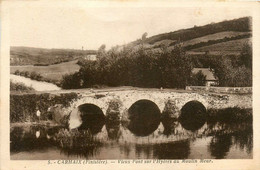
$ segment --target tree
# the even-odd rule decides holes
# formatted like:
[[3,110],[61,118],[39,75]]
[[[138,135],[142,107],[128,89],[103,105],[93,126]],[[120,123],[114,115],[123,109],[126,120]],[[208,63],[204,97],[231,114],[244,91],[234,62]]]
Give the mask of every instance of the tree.
[[110,50],[103,55],[98,61],[86,62],[82,63],[79,72],[68,76],[63,78],[64,88],[78,88],[91,87],[94,85],[123,86],[149,87],[153,87],[160,88],[158,87],[173,88],[185,88],[185,87],[189,81],[191,73],[191,61],[188,56],[186,56],[184,52],[180,46],[176,46],[174,50],[163,49],[165,50],[161,53],[156,53],[153,51],[145,50],[144,48],[140,48],[136,50],[124,49],[121,51],[114,50]]
[[202,73],[201,69],[198,73],[194,74],[192,74],[190,82],[191,85],[196,86],[204,86],[206,82],[206,76]]
[[246,43],[247,44],[244,44],[240,55],[241,63],[242,64],[243,64],[248,68],[252,69],[252,46],[250,44]]
[[245,67],[245,65],[239,65],[235,63],[234,62],[233,64],[231,59],[226,57],[227,56],[223,56],[219,61],[218,59],[218,64],[216,64],[215,71],[215,73],[219,79],[219,82],[220,86],[239,87],[248,86],[252,86],[252,72],[250,68]]
[[146,31],[142,36],[142,41],[145,41],[148,34]]
[[106,50],[106,45],[104,44],[102,44],[99,48],[97,52],[97,58],[98,60],[103,57],[105,56],[105,51],[106,53],[105,48]]

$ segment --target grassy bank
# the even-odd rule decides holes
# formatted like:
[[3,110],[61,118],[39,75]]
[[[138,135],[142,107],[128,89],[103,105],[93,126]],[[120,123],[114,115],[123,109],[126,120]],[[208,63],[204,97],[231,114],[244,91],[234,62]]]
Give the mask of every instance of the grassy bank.
[[[40,120],[48,120],[49,118],[48,108],[57,104],[59,104],[64,107],[67,107],[72,100],[77,98],[77,94],[75,93],[67,93],[58,95],[54,95],[46,93],[42,94],[11,94],[10,97],[10,121],[11,123],[18,122],[34,122]],[[39,110],[41,114],[39,119],[36,114],[37,110]]]
[[33,65],[27,66],[11,66],[10,74],[15,74],[15,72],[22,72],[27,73],[28,71],[28,74],[34,72],[42,76],[43,79],[49,80],[55,82],[60,82],[64,74],[71,74],[77,72],[79,69],[80,68],[78,64],[77,66],[77,60],[73,60],[75,61],[66,62],[58,64],[46,66],[31,66]]

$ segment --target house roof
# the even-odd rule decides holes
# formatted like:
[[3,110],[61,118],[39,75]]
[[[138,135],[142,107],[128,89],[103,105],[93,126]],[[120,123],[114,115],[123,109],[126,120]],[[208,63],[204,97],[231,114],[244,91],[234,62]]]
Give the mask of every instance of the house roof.
[[213,72],[212,69],[208,68],[193,68],[192,73],[196,74],[197,73],[200,71],[202,72],[202,74],[206,76],[206,81],[216,81],[217,80],[216,77],[215,77]]

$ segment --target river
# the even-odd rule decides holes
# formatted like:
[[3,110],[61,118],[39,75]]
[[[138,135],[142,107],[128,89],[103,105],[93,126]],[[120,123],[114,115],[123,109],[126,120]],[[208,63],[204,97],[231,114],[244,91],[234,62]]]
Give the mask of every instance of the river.
[[[222,120],[216,121],[207,119],[192,128],[180,121],[171,122],[160,119],[153,121],[158,118],[151,113],[146,115],[152,117],[147,117],[143,120],[142,114],[133,118],[130,123],[126,124],[118,122],[112,123],[100,118],[99,114],[85,114],[84,119],[85,124],[76,129],[70,129],[66,127],[33,124],[11,125],[10,134],[10,148],[12,160],[33,160],[88,159],[253,159],[253,138],[252,121],[244,121],[236,122],[228,120]],[[149,112],[153,112],[155,110],[145,109]],[[137,116],[137,113],[132,114]]]
[[32,79],[20,76],[11,74],[10,76],[10,80],[13,82],[15,82],[24,83],[25,85],[30,87],[31,86],[33,88],[37,91],[47,91],[60,90],[61,88],[54,84],[46,82],[39,81],[33,80]]

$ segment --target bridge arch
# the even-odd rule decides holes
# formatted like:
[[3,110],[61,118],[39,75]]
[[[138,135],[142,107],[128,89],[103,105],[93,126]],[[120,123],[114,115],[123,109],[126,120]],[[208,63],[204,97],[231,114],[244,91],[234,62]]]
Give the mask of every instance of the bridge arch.
[[160,111],[161,112],[163,111],[165,104],[163,100],[157,97],[157,98],[150,95],[145,95],[139,96],[141,95],[136,95],[136,96],[129,98],[123,98],[122,101],[124,109],[124,110],[128,110],[132,105],[138,101],[143,100],[145,100],[153,102],[155,104],[156,104]]
[[125,126],[133,133],[138,136],[146,136],[150,134],[156,130],[160,124],[161,112],[159,108],[153,101],[144,99],[141,99],[132,104],[125,114],[125,123],[126,121]]
[[206,107],[200,102],[196,100],[192,100],[192,101],[187,102],[181,109],[180,115],[178,119],[183,127],[184,128],[188,130],[194,131],[199,129],[200,128],[205,124],[207,117]]
[[97,106],[93,104],[91,104],[85,103],[87,104],[80,105],[78,108],[78,110],[79,116],[81,120],[81,124],[79,127],[79,129],[89,129],[92,134],[95,134],[101,131],[102,128],[105,123],[105,116],[102,110]]
[[[95,127],[95,125],[96,125],[100,125],[102,127],[99,123],[100,122],[103,123],[105,119],[105,114],[100,107],[92,103],[83,103],[85,104],[80,104],[72,108],[70,109],[72,109],[70,113],[69,120],[69,127],[70,129],[79,128],[85,129],[90,127],[91,126]],[[95,122],[99,122],[96,124],[95,123]]]
[[91,96],[92,97],[84,97],[73,102],[73,104],[72,102],[70,106],[71,110],[77,109],[80,106],[86,104],[91,104],[95,105],[100,108],[105,115],[106,115],[106,111],[108,107],[108,101],[110,100],[101,99],[97,99]]
[[86,107],[86,105],[90,106],[96,110],[100,109],[104,116],[106,116],[106,112],[108,105],[107,101],[103,99],[98,99],[93,96],[85,96],[87,97],[82,97],[76,100],[71,103],[69,109],[68,107],[67,112],[69,112],[69,123],[68,121],[69,127],[70,129],[79,128],[83,122],[82,120],[81,113],[82,115],[80,108],[85,105]]
[[184,98],[182,99],[175,103],[178,108],[180,112],[181,110],[187,103],[192,102],[201,103],[207,110],[208,106],[208,103],[205,98],[201,97],[198,97],[194,96],[196,97],[186,99]]

